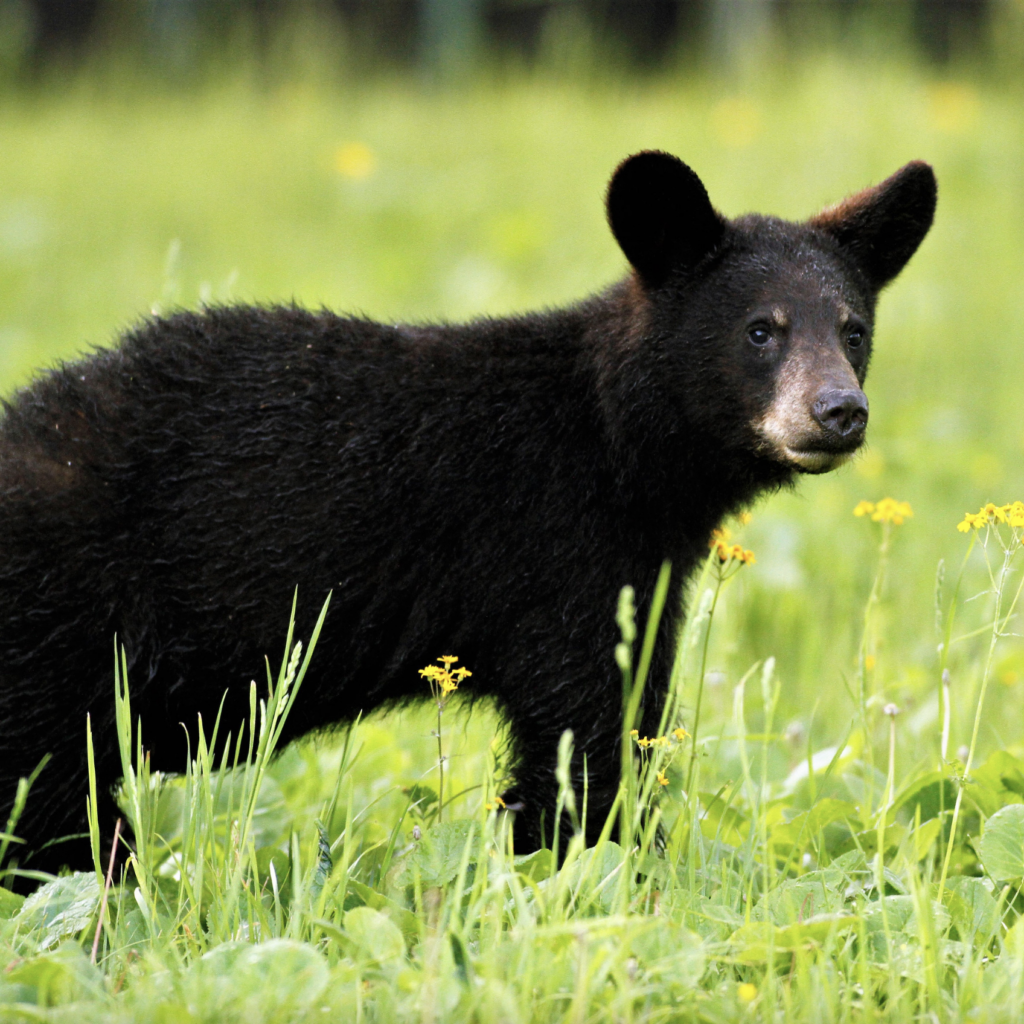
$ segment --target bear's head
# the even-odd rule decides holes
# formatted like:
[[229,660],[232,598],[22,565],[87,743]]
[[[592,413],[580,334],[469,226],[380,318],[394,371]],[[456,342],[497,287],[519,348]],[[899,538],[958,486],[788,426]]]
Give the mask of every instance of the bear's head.
[[[929,231],[936,204],[936,178],[927,163],[910,163],[880,184],[852,196],[801,224],[755,214],[729,221],[714,209],[699,178],[686,164],[667,153],[647,151],[628,158],[615,172],[606,194],[609,225],[635,272],[623,293],[636,349],[643,350],[644,383],[664,425],[666,405],[673,408],[671,433],[688,436],[688,448],[700,445],[739,473],[780,481],[793,472],[822,473],[845,462],[864,441],[869,405],[862,389],[871,351],[875,305],[879,291],[899,273]],[[643,416],[643,399],[630,412]],[[635,402],[638,390],[635,378],[629,382]]]

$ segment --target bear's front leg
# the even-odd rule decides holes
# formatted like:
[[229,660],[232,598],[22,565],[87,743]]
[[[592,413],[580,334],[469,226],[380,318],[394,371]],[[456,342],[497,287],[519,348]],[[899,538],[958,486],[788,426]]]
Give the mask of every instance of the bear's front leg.
[[[584,748],[576,740],[577,730],[568,722],[550,723],[527,722],[520,720],[512,726],[512,748],[515,756],[510,766],[515,782],[502,796],[508,810],[514,813],[514,847],[518,854],[553,845],[559,788],[556,773],[559,741],[566,727],[573,732],[573,750],[570,773],[579,824],[585,827],[588,845],[596,841],[611,809],[620,783],[620,734],[617,728],[604,730],[600,736],[591,735]],[[575,829],[571,815],[564,808],[559,829],[559,850],[563,855]]]
[[[514,848],[521,853],[552,846],[559,789],[556,773],[559,742],[566,729],[573,733],[573,751],[569,766],[577,813],[591,844],[598,837],[612,807],[620,784],[622,684],[614,662],[602,672],[592,664],[559,678],[534,678],[527,687],[520,685],[518,701],[501,700],[500,707],[509,725],[510,772],[515,782],[502,796],[509,810],[514,812]],[[564,813],[559,829],[559,846],[563,853],[575,827],[568,813]]]
[[[528,647],[544,656],[512,660],[520,669],[508,675],[499,693],[499,707],[509,724],[510,772],[515,781],[502,798],[515,815],[514,834],[516,851],[525,852],[552,845],[558,797],[556,770],[560,737],[567,729],[573,733],[573,751],[570,770],[577,811],[589,845],[596,841],[604,827],[621,784],[623,721],[623,677],[615,658],[615,628],[612,614],[601,615],[590,608],[577,607],[559,618],[576,626],[567,637],[538,633]],[[662,616],[643,695],[633,724],[644,735],[656,735],[664,705],[677,626],[676,616],[666,613]],[[574,827],[570,817],[563,813],[558,842],[563,854]],[[639,619],[642,623],[650,602],[653,583],[641,591]],[[618,839],[618,826],[614,826],[611,835]]]

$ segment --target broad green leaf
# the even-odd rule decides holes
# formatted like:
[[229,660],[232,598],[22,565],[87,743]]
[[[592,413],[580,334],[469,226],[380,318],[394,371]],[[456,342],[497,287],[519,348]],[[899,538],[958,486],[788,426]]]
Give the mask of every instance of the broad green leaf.
[[[861,807],[871,806],[884,791],[886,784],[886,775],[877,767],[862,761],[855,761],[848,766],[848,770],[844,770],[837,781],[842,784],[842,797]],[[838,793],[829,795],[841,795]]]
[[[909,895],[892,895],[872,903],[865,908],[863,918],[867,934],[869,958],[878,963],[887,963],[892,959],[898,960],[906,966],[907,958],[915,956],[920,944],[920,926],[915,898]],[[930,910],[934,924],[934,931],[941,936],[950,924],[950,915],[946,908],[934,901],[930,901]],[[893,950],[887,947],[886,928],[892,938]]]
[[781,926],[803,921],[816,916],[838,912],[844,907],[845,876],[841,872],[826,869],[783,882],[768,892],[758,901],[751,914],[753,920],[769,920]]
[[852,877],[869,870],[864,853],[859,849],[855,848],[836,857],[829,866],[835,870],[839,870]]
[[310,945],[286,939],[273,939],[256,945],[240,942],[224,943],[205,955],[175,981],[188,1005],[200,1008],[203,1021],[238,1020],[261,1021],[307,1019],[306,1014],[327,986],[329,973],[325,959]]
[[385,895],[354,879],[349,879],[346,886],[345,910],[353,909],[359,906],[365,906],[385,914],[398,925],[407,941],[412,941],[419,936],[420,926],[418,918],[410,911]]
[[744,924],[743,916],[731,907],[715,899],[707,897],[699,893],[692,893],[688,890],[676,890],[673,897],[686,908],[685,923],[707,941],[723,941]]
[[[866,855],[871,856],[877,851],[878,835],[876,829],[869,829],[857,833],[841,844],[836,853],[845,853],[857,849],[862,850]],[[894,822],[885,828],[883,835],[884,848],[886,852],[896,849],[905,839],[908,831],[906,827],[898,822]]]
[[[872,903],[865,907],[863,915],[865,921],[872,927],[883,929],[887,927],[892,931],[902,931],[915,916],[916,909],[913,897],[908,895],[891,895]],[[883,911],[885,916],[883,921]]]
[[1009,929],[1003,938],[1003,945],[1005,952],[1016,958],[1024,958],[1024,918],[1019,918]]
[[23,987],[29,991],[22,994],[22,1000],[30,1000],[41,1006],[57,1006],[88,995],[97,996],[103,992],[103,977],[100,971],[94,966],[80,946],[72,942],[64,942],[57,949],[31,958],[19,964],[5,974],[4,982]]
[[382,966],[390,965],[405,955],[405,942],[400,929],[385,915],[368,907],[359,907],[347,912],[344,917],[344,932],[362,958],[375,961]]
[[514,860],[516,871],[536,881],[550,877],[552,866],[552,851],[544,847],[529,854],[516,856]]
[[[292,822],[284,792],[276,779],[269,773],[263,776],[253,817],[253,842],[258,851],[275,846],[288,834]],[[173,850],[181,843],[183,826],[187,816],[184,778],[165,778],[159,790],[153,828]],[[237,807],[242,786],[242,769],[236,772],[229,769],[221,775],[222,783],[216,790],[216,801],[214,807],[218,831],[226,837],[230,828],[230,823],[238,813]],[[125,796],[118,798],[124,807]]]
[[1002,806],[1021,802],[1022,794],[1024,790],[1024,763],[1005,750],[998,750],[993,752],[980,767],[972,769],[966,793],[981,809],[988,816],[994,815]]
[[596,885],[608,878],[611,874],[621,868],[626,853],[620,845],[612,841],[608,841],[598,847],[594,847],[584,850],[573,866],[574,870],[578,873],[575,877],[586,877],[589,884]]
[[771,831],[771,838],[776,845],[785,846],[805,845],[814,839],[820,831],[833,822],[847,820],[858,822],[857,808],[852,803],[832,798],[826,798],[819,801],[810,809],[797,815],[789,821],[775,826]]
[[920,819],[923,824],[937,817],[941,812],[951,810],[955,803],[957,795],[957,785],[942,772],[932,771],[913,779],[898,792],[892,804],[896,810],[905,810],[912,821],[920,808]]
[[812,768],[817,782],[823,781],[823,776],[831,768],[833,777],[840,775],[853,763],[863,749],[864,741],[861,730],[856,730],[849,735],[847,742],[841,751],[836,747],[828,747],[812,753],[810,766],[806,758],[801,759],[782,784],[781,789],[782,794],[791,794],[806,783]]
[[415,784],[406,790],[406,795],[412,812],[420,817],[424,816],[430,807],[439,800],[436,791],[431,787],[419,784]]
[[999,927],[1000,922],[997,902],[991,893],[986,879],[968,876],[954,876],[948,880],[943,900],[962,940],[974,943],[986,943],[993,938]]
[[[584,849],[577,858],[562,865],[558,876],[553,880],[556,885],[568,885],[575,890],[583,883],[589,892],[600,886],[612,875],[617,873],[623,864],[625,853],[620,845],[609,840],[596,847]],[[540,884],[544,886],[548,885],[548,880],[542,880]]]
[[411,853],[405,859],[398,877],[401,884],[411,885],[417,875],[422,888],[439,887],[451,883],[457,877],[467,844],[471,844],[470,865],[474,862],[479,844],[479,832],[475,821],[466,819],[437,825],[427,831]]
[[926,821],[922,821],[921,825],[912,831],[908,840],[908,854],[916,861],[922,860],[932,848],[942,829],[942,818],[933,818]]
[[742,846],[750,826],[749,819],[737,809],[719,800],[711,805],[701,818],[700,823],[701,834],[707,839],[720,842],[733,847]]
[[636,865],[636,876],[643,878],[645,884],[652,889],[663,889],[671,886],[678,881],[677,874],[681,867],[653,853],[647,853]]
[[764,962],[774,955],[790,954],[798,950],[810,950],[821,947],[830,939],[849,931],[854,925],[855,919],[852,915],[844,913],[821,914],[783,927],[777,927],[766,921],[749,923],[736,931],[728,940],[734,955],[740,961],[750,963]]
[[700,980],[705,970],[705,954],[700,936],[685,928],[663,919],[655,918],[630,938],[630,951],[640,966],[650,978],[681,988],[693,988]]
[[979,847],[979,854],[986,871],[997,880],[1006,881],[1024,878],[1024,804],[1011,804],[998,811],[986,821]]
[[[578,906],[584,906],[591,898],[607,913],[611,913],[617,904],[622,884],[633,890],[633,876],[622,871],[626,853],[620,845],[612,841],[607,841],[599,846],[584,850],[578,858],[570,864],[563,866],[561,875],[554,880],[556,885],[568,883],[575,891]],[[542,887],[549,883],[541,882]]]
[[57,945],[61,939],[77,935],[94,920],[100,897],[99,883],[94,873],[77,872],[47,883],[26,899],[14,919],[20,932],[31,932],[41,948],[48,949]]
[[23,905],[26,898],[5,888],[0,888],[0,919],[7,919],[16,915]]

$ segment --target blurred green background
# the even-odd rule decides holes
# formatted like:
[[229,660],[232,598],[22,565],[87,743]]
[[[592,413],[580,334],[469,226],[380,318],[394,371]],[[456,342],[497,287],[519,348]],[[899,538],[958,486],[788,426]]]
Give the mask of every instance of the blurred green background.
[[[47,4],[0,2],[0,390],[7,395],[41,368],[107,343],[149,311],[214,302],[296,302],[396,321],[492,315],[571,302],[607,285],[626,271],[605,224],[601,196],[611,170],[625,155],[643,148],[669,149],[694,166],[723,213],[766,212],[799,219],[917,158],[933,163],[941,186],[935,230],[880,304],[875,354],[867,386],[872,409],[868,448],[854,465],[762,501],[739,536],[759,560],[729,586],[716,622],[707,683],[712,725],[731,711],[733,684],[752,662],[774,654],[783,683],[782,720],[794,738],[793,757],[842,738],[856,710],[850,696],[863,613],[877,559],[878,527],[851,514],[856,501],[890,495],[911,502],[915,517],[896,530],[880,625],[873,686],[900,705],[903,767],[936,755],[935,577],[940,558],[955,578],[967,547],[954,525],[983,502],[1024,498],[1024,341],[1018,304],[1024,299],[1024,4],[675,3],[671,26],[638,22],[643,5],[567,3],[519,4],[535,21],[523,40],[500,25],[509,4],[333,5],[100,4],[76,30],[47,28]],[[375,719],[364,729],[360,800],[429,774],[435,759],[429,714],[414,712]],[[1012,636],[1002,643],[982,747],[1021,742],[1024,650]],[[478,711],[453,729],[455,789],[479,783],[498,725]],[[958,643],[952,656],[953,748],[969,734],[981,638]],[[331,741],[287,754],[277,773],[281,785],[307,779],[311,803],[337,754]],[[959,612],[964,633],[985,623],[987,606],[979,599]],[[975,556],[966,572],[963,597],[985,587],[984,563]]]

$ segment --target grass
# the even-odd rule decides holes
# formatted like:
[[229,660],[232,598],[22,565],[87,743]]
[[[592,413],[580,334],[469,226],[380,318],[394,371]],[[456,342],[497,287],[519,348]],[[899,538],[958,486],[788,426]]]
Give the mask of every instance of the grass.
[[[178,779],[149,779],[127,716],[120,722],[127,776],[124,805],[136,833],[135,873],[106,887],[106,867],[54,881],[26,903],[0,889],[0,1020],[720,1020],[1017,1019],[1024,989],[1024,932],[1018,922],[1024,841],[1024,655],[1010,609],[1019,585],[1019,553],[1004,575],[995,533],[984,549],[954,529],[967,508],[1024,497],[1024,433],[1019,414],[1024,347],[1018,339],[1024,107],[1018,83],[930,74],[905,63],[826,52],[739,80],[685,74],[646,81],[510,75],[430,93],[403,79],[336,85],[313,73],[270,85],[228,74],[187,95],[87,81],[0,98],[0,372],[7,393],[39,366],[109,340],[148,309],[218,299],[322,303],[391,320],[493,313],[572,301],[623,272],[599,203],[608,172],[625,153],[654,146],[678,153],[696,168],[724,213],[756,209],[799,218],[917,157],[934,162],[941,188],[937,225],[906,272],[882,299],[872,372],[870,448],[855,466],[764,501],[735,533],[758,557],[719,589],[712,564],[691,595],[690,631],[677,677],[678,724],[698,736],[646,749],[640,780],[624,777],[623,806],[637,841],[586,851],[569,835],[566,863],[516,856],[494,797],[492,717],[443,715],[446,805],[438,824],[436,707],[366,720],[351,731],[273,752],[258,723],[303,697],[299,675],[274,674],[274,697],[246,723],[224,722]],[[914,516],[898,527],[851,515],[856,502],[890,494],[913,505]],[[655,804],[667,839],[660,849],[641,810]],[[942,669],[949,669],[949,721],[943,758]]]

